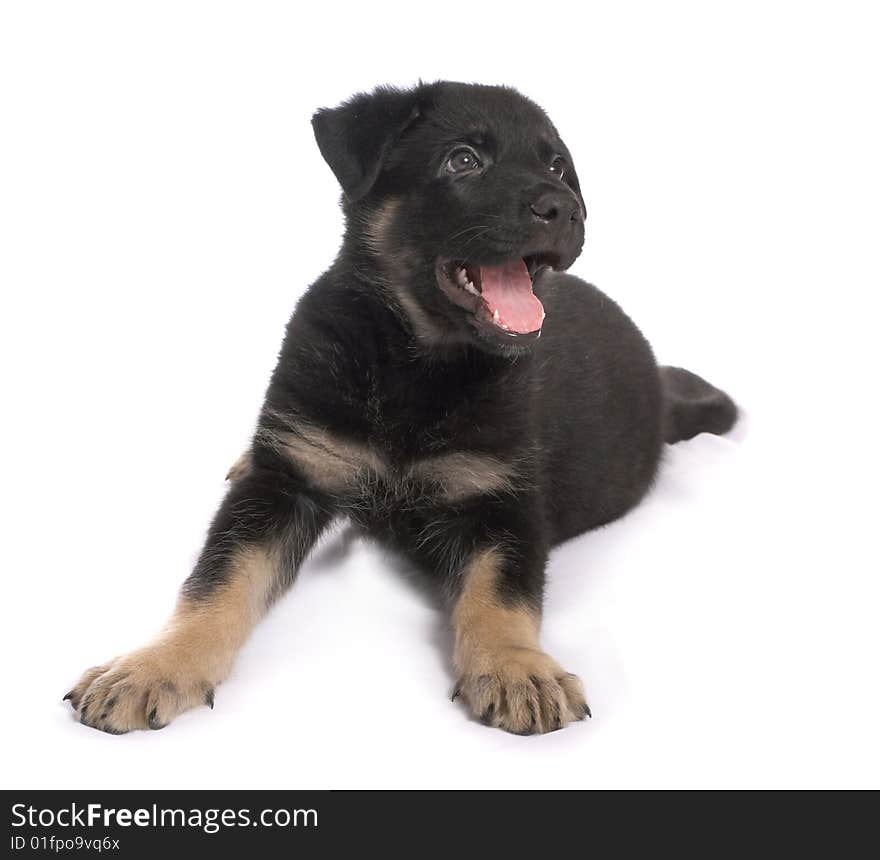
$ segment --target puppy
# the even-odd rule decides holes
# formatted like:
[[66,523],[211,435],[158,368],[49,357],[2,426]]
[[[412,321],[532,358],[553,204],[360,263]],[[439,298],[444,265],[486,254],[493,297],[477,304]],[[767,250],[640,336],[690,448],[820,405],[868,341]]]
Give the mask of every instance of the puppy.
[[454,634],[455,693],[484,723],[517,733],[549,732],[590,715],[581,682],[540,648],[539,630],[546,563],[552,546],[622,516],[640,500],[655,478],[663,445],[705,432],[724,433],[735,423],[736,409],[729,397],[686,370],[657,366],[648,342],[618,306],[594,287],[565,273],[583,248],[586,210],[572,156],[540,107],[510,88],[439,82],[405,90],[379,88],[312,117],[317,145],[342,187],[346,232],[338,258],[302,298],[289,324],[250,448],[230,471],[231,484],[168,625],[154,643],[86,672],[67,696],[83,724],[111,733],[161,728],[184,710],[212,701],[252,627],[293,581],[302,562],[330,521],[341,517],[405,554],[438,585],[449,606]]

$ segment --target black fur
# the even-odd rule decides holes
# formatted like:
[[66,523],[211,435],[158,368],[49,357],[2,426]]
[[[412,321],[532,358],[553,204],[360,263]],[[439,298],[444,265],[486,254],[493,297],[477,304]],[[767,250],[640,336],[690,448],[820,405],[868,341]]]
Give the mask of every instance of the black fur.
[[[512,89],[443,82],[405,91],[382,88],[315,115],[313,123],[319,147],[343,187],[347,232],[336,262],[304,295],[292,317],[266,397],[259,428],[276,432],[278,414],[300,418],[383,451],[395,466],[454,451],[480,452],[518,463],[525,476],[516,492],[472,498],[454,505],[394,492],[378,477],[353,496],[327,494],[257,435],[252,448],[253,470],[233,487],[214,523],[205,553],[187,587],[199,594],[223,578],[225,551],[241,542],[272,536],[289,541],[290,576],[326,522],[341,515],[401,550],[454,593],[461,564],[476,547],[503,541],[509,561],[502,587],[509,598],[540,603],[548,550],[559,542],[620,517],[641,499],[654,480],[663,440],[689,438],[699,431],[725,432],[737,414],[730,399],[690,373],[657,368],[649,344],[620,307],[594,287],[560,271],[541,270],[534,285],[548,316],[540,339],[526,344],[494,342],[439,290],[433,269],[438,256],[491,262],[548,251],[559,270],[578,257],[583,239],[583,219],[568,233],[536,229],[527,205],[539,194],[558,188],[586,212],[571,156],[543,111]],[[492,160],[492,170],[463,180],[442,175],[443,158],[461,142],[469,143]],[[369,235],[371,219],[390,198],[398,202],[385,249],[375,249]],[[405,290],[431,322],[428,331],[419,330],[400,305],[398,290]],[[569,167],[561,182],[546,170],[552,155],[563,155]],[[485,221],[491,229],[477,237],[464,231]]]
[[[671,384],[672,370],[659,374],[649,344],[617,305],[594,287],[562,272],[542,271],[534,287],[548,314],[541,339],[527,346],[489,344],[437,287],[433,265],[439,255],[491,262],[552,248],[562,269],[578,255],[584,232],[560,239],[535,236],[523,215],[530,197],[559,182],[545,170],[551,154],[562,154],[572,167],[563,183],[584,207],[570,155],[541,109],[511,89],[439,82],[406,92],[385,88],[316,114],[313,122],[319,147],[342,185],[348,229],[336,262],[306,293],[293,316],[267,395],[261,425],[276,429],[271,413],[295,414],[341,435],[377,446],[397,465],[450,451],[475,451],[525,463],[527,489],[500,497],[476,498],[454,506],[396,496],[378,480],[357,498],[331,497],[314,488],[278,453],[254,441],[254,471],[232,490],[213,528],[208,551],[211,560],[224,543],[283,531],[298,521],[307,544],[331,515],[343,515],[405,552],[454,589],[460,563],[476,546],[504,540],[511,559],[504,585],[510,595],[540,601],[547,553],[554,544],[621,516],[642,498],[654,479],[663,439],[689,438],[701,429],[722,433],[732,425],[736,410],[729,398],[691,374],[689,386]],[[388,286],[388,264],[368,244],[364,226],[389,197],[400,201],[387,250],[409,260],[405,288],[437,327],[431,334],[418,333]],[[487,186],[461,190],[462,181],[437,176],[443,157],[458,143],[476,141],[491,154],[495,176],[473,177]],[[222,564],[200,564],[190,584],[203,589],[222,575]],[[482,219],[499,226],[475,241],[454,236]]]
[[[315,115],[313,125],[319,148],[341,184],[347,232],[337,258],[302,298],[290,322],[244,470],[237,475],[213,523],[202,555],[183,591],[190,600],[206,600],[230,575],[230,560],[243,546],[272,546],[283,568],[273,593],[283,592],[325,525],[341,516],[406,554],[453,599],[461,587],[463,566],[476,550],[501,546],[504,565],[496,586],[502,603],[540,607],[549,550],[560,542],[620,517],[640,500],[654,481],[663,443],[731,428],[737,412],[730,398],[686,370],[657,367],[649,344],[620,308],[597,289],[566,273],[583,245],[586,210],[571,155],[543,111],[512,89],[438,82],[409,90],[381,89]],[[441,288],[444,260],[491,266],[527,259],[547,318],[541,331],[518,335],[502,330],[484,313],[483,303]],[[304,426],[314,427],[380,455],[387,469],[365,467],[342,489],[318,480],[278,440]],[[516,477],[503,487],[448,500],[436,484],[412,477],[412,470],[427,458],[464,452],[512,467]]]

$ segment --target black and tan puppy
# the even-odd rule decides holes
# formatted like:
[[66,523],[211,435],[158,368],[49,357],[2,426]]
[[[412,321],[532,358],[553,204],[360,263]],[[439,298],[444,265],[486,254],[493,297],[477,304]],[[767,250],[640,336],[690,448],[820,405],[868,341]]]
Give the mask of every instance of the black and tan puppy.
[[379,89],[312,118],[318,146],[342,186],[347,229],[337,260],[303,297],[292,317],[250,449],[231,470],[231,485],[169,624],[154,643],[86,672],[68,696],[83,723],[108,732],[162,727],[187,708],[213,702],[214,688],[228,675],[237,651],[267,608],[289,587],[307,553],[333,518],[342,517],[403,552],[441,586],[451,608],[457,691],[475,714],[493,726],[522,733],[550,731],[590,714],[581,683],[539,647],[539,624],[548,551],[559,542],[619,517],[639,501],[654,480],[663,443],[731,428],[737,412],[729,397],[685,370],[657,367],[648,343],[618,306],[592,286],[564,273],[583,247],[586,210],[571,156],[543,110],[511,89],[437,82],[410,90]]

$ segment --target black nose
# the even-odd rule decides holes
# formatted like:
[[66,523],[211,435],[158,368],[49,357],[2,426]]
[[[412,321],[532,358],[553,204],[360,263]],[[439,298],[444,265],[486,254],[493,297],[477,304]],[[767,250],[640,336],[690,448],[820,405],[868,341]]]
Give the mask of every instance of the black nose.
[[554,190],[541,193],[530,205],[530,209],[536,219],[547,223],[557,221],[565,222],[581,220],[582,214],[580,206],[571,194]]

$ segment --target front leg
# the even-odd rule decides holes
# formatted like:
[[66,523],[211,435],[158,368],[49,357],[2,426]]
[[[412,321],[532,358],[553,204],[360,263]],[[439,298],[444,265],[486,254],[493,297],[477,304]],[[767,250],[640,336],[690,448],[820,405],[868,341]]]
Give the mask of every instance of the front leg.
[[204,704],[213,707],[214,688],[227,677],[236,654],[259,619],[291,582],[299,566],[329,520],[331,514],[288,473],[249,465],[247,473],[237,476],[213,522],[205,547],[192,575],[185,582],[171,620],[156,640],[144,647],[87,671],[67,696],[83,724],[117,735],[134,729],[160,729],[183,711]]
[[460,694],[474,714],[490,725],[521,734],[541,733],[555,730],[590,715],[580,679],[566,671],[539,646],[539,632],[545,555],[533,546],[529,549],[517,539],[508,537],[499,541],[483,542],[470,552],[461,568],[461,579],[452,614],[454,633],[454,665],[460,677],[453,698]]

